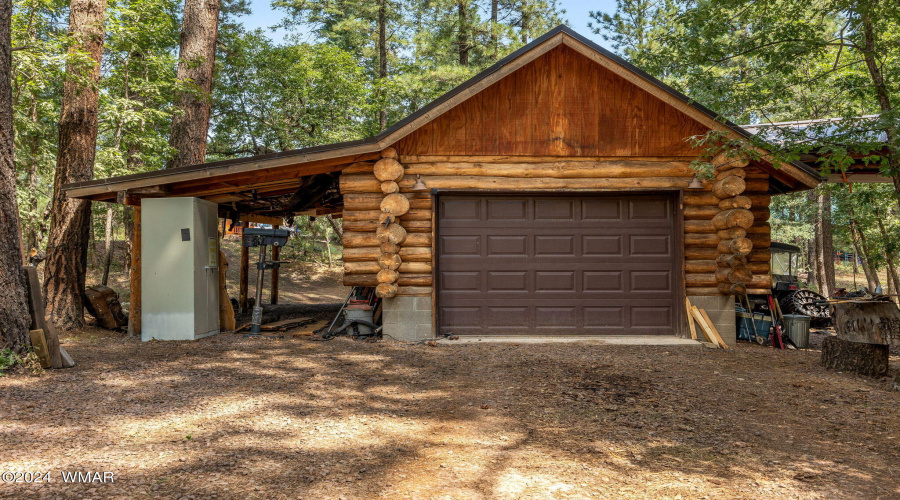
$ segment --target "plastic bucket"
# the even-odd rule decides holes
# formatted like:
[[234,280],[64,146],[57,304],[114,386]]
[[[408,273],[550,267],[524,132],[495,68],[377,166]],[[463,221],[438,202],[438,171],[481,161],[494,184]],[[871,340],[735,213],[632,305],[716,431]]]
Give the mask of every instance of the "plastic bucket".
[[[761,313],[736,312],[737,328],[737,339],[751,341],[754,333],[754,325],[756,335],[768,340],[772,323],[771,318]],[[751,325],[751,317],[753,322]]]

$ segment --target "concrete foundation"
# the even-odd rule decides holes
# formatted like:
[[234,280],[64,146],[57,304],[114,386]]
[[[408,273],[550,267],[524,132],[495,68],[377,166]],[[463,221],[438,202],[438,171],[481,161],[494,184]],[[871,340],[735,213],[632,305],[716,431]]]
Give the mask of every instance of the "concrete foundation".
[[[727,345],[731,346],[736,344],[736,326],[734,300],[734,296],[694,296],[689,298],[691,303],[698,308],[704,309],[723,339]],[[698,338],[706,339],[698,326]]]
[[402,296],[383,299],[383,335],[396,340],[412,342],[435,338],[432,310],[432,298],[427,296]]

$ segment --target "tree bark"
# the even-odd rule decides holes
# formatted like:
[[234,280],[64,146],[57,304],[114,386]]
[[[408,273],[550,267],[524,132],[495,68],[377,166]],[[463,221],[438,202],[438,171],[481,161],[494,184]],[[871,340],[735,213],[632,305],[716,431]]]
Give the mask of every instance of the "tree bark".
[[890,237],[887,232],[882,218],[879,213],[876,212],[876,216],[878,224],[885,246],[885,257],[888,269],[888,275],[887,279],[889,287],[894,289],[887,294],[895,294],[900,293],[900,277],[895,266],[895,262],[896,256],[891,249],[893,248],[891,244]]
[[167,168],[172,168],[203,163],[206,157],[207,135],[209,126],[211,98],[220,6],[219,0],[186,0],[181,34],[177,80],[189,88],[180,90],[178,98],[178,106],[181,112],[173,117],[170,140],[170,144],[176,151],[175,157],[168,163]]
[[458,25],[457,43],[459,62],[461,66],[469,66],[469,25],[467,8],[467,4],[466,0],[458,0],[457,9],[458,7]]
[[48,313],[60,328],[77,328],[83,326],[83,295],[87,262],[87,247],[90,236],[91,201],[68,198],[61,188],[64,184],[92,179],[98,128],[98,113],[100,65],[104,40],[104,18],[107,0],[71,0],[68,32],[74,41],[68,52],[72,56],[78,53],[88,54],[88,62],[71,60],[67,63],[59,128],[59,143],[51,212],[51,227],[48,242],[44,284]]
[[851,231],[854,248],[861,263],[868,285],[869,291],[873,293],[877,284],[877,276],[874,275],[873,270],[869,264],[867,253],[861,237],[861,230],[855,221],[851,221]]
[[[874,88],[879,106],[882,112],[888,112],[892,111],[891,97],[887,83],[885,79],[882,67],[877,60],[877,46],[876,39],[877,33],[873,23],[870,9],[875,8],[878,2],[865,3],[861,2],[859,12],[862,26],[863,44],[860,48]],[[889,165],[895,191],[895,198],[900,208],[900,155],[895,148],[887,153]],[[885,129],[887,144],[893,144],[898,132],[896,124],[893,124]]]
[[820,187],[817,194],[817,209],[818,215],[815,224],[817,268],[819,294],[829,298],[834,292],[835,284],[833,237],[831,223],[831,199],[828,191]]
[[491,38],[492,58],[497,61],[499,50],[499,35],[497,31],[499,7],[499,0],[491,0],[491,13],[490,18],[491,20],[490,25],[491,33],[490,40]]
[[13,110],[11,84],[11,32],[12,2],[6,1],[0,3],[0,84],[0,348],[10,348],[17,352],[28,345],[30,318],[26,301],[26,290],[22,268],[23,260],[15,184]]
[[[379,61],[378,79],[382,84],[387,75],[387,37],[386,33],[387,19],[387,0],[379,0],[378,17],[378,47]],[[384,102],[381,102],[379,112],[379,130],[384,131],[387,127],[387,111]],[[383,90],[378,91],[383,94]],[[382,100],[384,96],[381,94]]]

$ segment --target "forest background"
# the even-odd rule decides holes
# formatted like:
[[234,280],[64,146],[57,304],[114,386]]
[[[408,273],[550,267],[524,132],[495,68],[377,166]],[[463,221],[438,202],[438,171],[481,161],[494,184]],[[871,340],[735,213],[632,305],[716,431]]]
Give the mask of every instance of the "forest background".
[[[75,220],[58,197],[60,180],[72,181],[60,144],[84,158],[81,178],[99,178],[155,170],[189,163],[181,133],[207,139],[199,159],[213,161],[364,138],[375,134],[557,25],[564,22],[737,124],[767,124],[794,120],[841,119],[807,127],[801,134],[791,128],[768,127],[765,139],[780,146],[777,161],[793,160],[811,151],[823,156],[823,173],[840,172],[852,159],[878,166],[894,184],[826,184],[810,192],[773,197],[772,215],[773,239],[802,247],[804,276],[810,286],[829,296],[835,289],[835,253],[859,255],[836,271],[860,268],[860,286],[900,289],[896,269],[900,245],[900,157],[897,146],[900,67],[900,7],[891,0],[627,0],[590,2],[585,0],[276,0],[267,5],[240,0],[14,0],[9,18],[10,90],[14,152],[12,170],[22,248],[48,254],[47,270],[63,277],[78,265],[52,253],[63,246],[52,228]],[[102,266],[111,251],[119,251],[113,265],[128,267],[133,213],[127,206],[97,203],[86,209],[86,266]],[[327,253],[317,242],[333,240],[334,227],[324,219],[296,218],[296,259],[325,260]],[[71,141],[65,128],[68,88],[93,89],[96,102],[81,102],[81,111],[95,123],[95,143]],[[63,328],[80,324],[71,301],[82,284],[55,283],[50,275],[45,285],[50,310]],[[209,48],[211,56],[186,60],[187,33]],[[196,17],[196,12],[213,12],[212,25]],[[205,108],[206,116],[197,119],[191,106]],[[694,140],[707,145],[721,138],[711,136]],[[197,76],[208,64],[209,82]]]

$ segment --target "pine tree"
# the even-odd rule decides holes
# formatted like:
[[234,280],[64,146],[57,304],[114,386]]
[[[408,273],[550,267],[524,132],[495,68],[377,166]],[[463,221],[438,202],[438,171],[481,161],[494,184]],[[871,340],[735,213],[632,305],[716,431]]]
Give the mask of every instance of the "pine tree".
[[87,252],[90,235],[91,203],[85,200],[68,198],[61,188],[68,183],[90,180],[93,174],[98,128],[98,118],[100,66],[105,33],[104,24],[106,0],[71,0],[69,30],[73,43],[69,49],[59,126],[59,141],[56,170],[54,179],[50,234],[48,244],[44,286],[48,312],[60,328],[78,328],[84,324],[82,295],[84,291],[87,267]]

